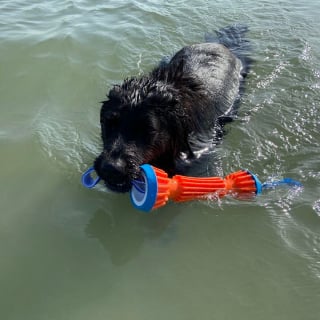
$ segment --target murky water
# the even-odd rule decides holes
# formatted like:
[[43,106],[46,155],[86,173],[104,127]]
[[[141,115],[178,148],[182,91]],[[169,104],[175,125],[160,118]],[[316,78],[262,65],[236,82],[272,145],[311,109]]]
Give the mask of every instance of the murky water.
[[[0,319],[96,319],[266,319],[315,320],[320,318],[320,74],[319,1],[235,1],[137,1],[34,1],[2,0],[0,4],[0,113],[1,178],[0,201]],[[287,176],[303,182],[303,189],[278,188],[265,193],[253,201],[222,200],[169,205],[150,215],[134,211],[127,196],[107,193],[101,187],[94,190],[83,189],[79,177],[100,151],[99,128],[99,101],[104,100],[108,87],[128,76],[147,72],[165,55],[172,54],[184,45],[202,41],[204,34],[234,22],[246,23],[250,28],[254,62],[240,110],[239,119],[228,126],[228,132],[218,151],[224,175],[245,167],[257,174],[262,181]]]

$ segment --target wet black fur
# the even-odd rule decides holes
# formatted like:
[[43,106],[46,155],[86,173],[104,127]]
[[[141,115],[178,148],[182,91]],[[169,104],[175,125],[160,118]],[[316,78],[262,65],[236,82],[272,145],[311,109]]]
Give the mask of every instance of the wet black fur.
[[127,192],[130,188],[132,179],[138,178],[139,172],[139,166],[144,163],[148,163],[164,169],[171,175],[177,173],[177,164],[194,158],[195,152],[194,141],[201,137],[214,135],[226,118],[230,119],[234,115],[239,99],[239,89],[248,71],[249,65],[249,59],[244,51],[248,46],[248,42],[244,39],[245,27],[236,25],[219,31],[215,40],[220,43],[207,43],[185,47],[175,54],[169,62],[162,63],[149,74],[140,78],[134,77],[126,80],[120,85],[115,85],[108,94],[108,100],[103,102],[100,115],[103,150],[101,154],[95,161],[94,167],[98,175],[103,179],[110,190],[118,192]]

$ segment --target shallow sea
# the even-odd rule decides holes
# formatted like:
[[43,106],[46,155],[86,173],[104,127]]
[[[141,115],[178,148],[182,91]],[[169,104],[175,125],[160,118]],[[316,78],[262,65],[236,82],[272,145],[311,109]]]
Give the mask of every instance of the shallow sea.
[[[320,1],[314,0],[304,2],[293,0],[275,1],[231,0],[157,1],[153,0],[69,1],[1,0],[0,5],[0,141],[1,155],[0,180],[0,318],[6,320],[159,319],[316,320],[320,319],[320,20]],[[241,201],[230,198],[181,204],[171,203],[154,213],[146,214],[133,210],[128,196],[106,193],[102,186],[90,191],[80,185],[80,176],[100,151],[99,114],[100,103],[112,85],[129,76],[142,74],[151,70],[163,56],[170,55],[185,45],[203,41],[204,34],[234,23],[243,23],[249,26],[253,63],[237,120],[227,126],[227,133],[217,151],[221,162],[220,173],[224,175],[242,168],[250,169],[263,181],[288,177],[299,180],[304,188],[279,188],[269,191],[250,201]]]

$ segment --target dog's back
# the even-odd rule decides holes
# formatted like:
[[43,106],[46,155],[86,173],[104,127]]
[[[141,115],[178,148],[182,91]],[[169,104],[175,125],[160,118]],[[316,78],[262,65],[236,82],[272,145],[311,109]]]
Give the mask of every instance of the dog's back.
[[242,63],[234,54],[223,45],[218,43],[202,43],[185,47],[176,54],[172,59],[170,63],[176,65],[183,61],[183,72],[188,75],[197,79],[201,82],[202,88],[205,91],[206,99],[209,103],[208,110],[206,110],[206,119],[214,121],[219,117],[228,114],[232,108],[234,102],[238,95],[241,77]]
[[[168,64],[159,67],[153,72],[153,76],[167,82],[171,83],[180,90],[182,99],[181,103],[185,111],[191,111],[190,117],[195,121],[199,117],[201,124],[199,127],[200,131],[205,131],[217,124],[223,125],[224,121],[229,122],[235,114],[238,107],[240,96],[243,90],[243,81],[249,70],[251,61],[248,55],[249,49],[249,41],[244,37],[247,31],[247,27],[240,25],[234,25],[219,30],[216,37],[206,35],[206,43],[202,43],[184,47],[174,55]],[[192,101],[193,105],[189,106]],[[159,71],[162,69],[166,71]],[[162,72],[165,76],[161,75]]]

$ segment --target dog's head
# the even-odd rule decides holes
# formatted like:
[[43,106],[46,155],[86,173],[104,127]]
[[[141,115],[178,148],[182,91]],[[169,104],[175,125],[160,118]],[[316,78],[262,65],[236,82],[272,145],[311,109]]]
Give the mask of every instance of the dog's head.
[[125,81],[121,86],[116,86],[108,93],[108,100],[103,102],[100,115],[102,142],[103,140],[103,151],[97,158],[94,165],[96,172],[105,182],[108,189],[117,192],[128,192],[131,186],[131,181],[139,176],[141,164],[148,163],[160,166],[165,170],[169,170],[177,156],[177,139],[183,117],[182,113],[177,115],[176,106],[179,98],[173,88],[149,78],[145,77],[140,79],[133,78]]

